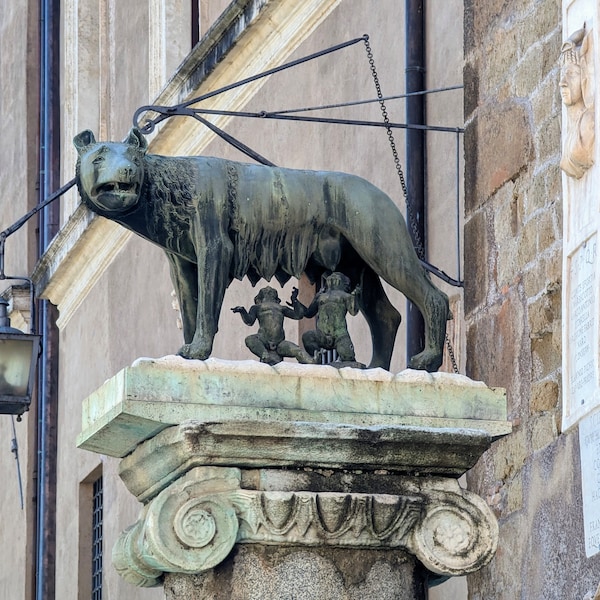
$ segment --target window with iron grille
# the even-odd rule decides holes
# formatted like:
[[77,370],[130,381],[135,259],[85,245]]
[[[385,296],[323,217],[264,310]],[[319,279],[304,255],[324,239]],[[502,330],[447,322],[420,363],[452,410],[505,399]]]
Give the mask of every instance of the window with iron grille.
[[102,595],[103,549],[103,477],[101,476],[93,482],[92,513],[92,581],[91,600],[102,600]]

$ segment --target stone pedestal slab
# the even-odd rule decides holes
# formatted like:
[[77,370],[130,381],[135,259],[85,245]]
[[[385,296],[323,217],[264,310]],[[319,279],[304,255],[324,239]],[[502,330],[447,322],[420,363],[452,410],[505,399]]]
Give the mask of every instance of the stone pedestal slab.
[[[395,376],[381,370],[365,371],[285,364],[272,367],[252,362],[188,361],[172,357],[155,361],[142,360],[121,372],[85,401],[81,447],[122,458],[119,472],[128,489],[144,504],[138,521],[122,534],[113,551],[113,563],[124,578],[138,586],[164,585],[167,598],[282,598],[291,585],[295,598],[424,598],[427,572],[443,576],[461,575],[482,567],[494,554],[498,538],[497,523],[484,501],[459,486],[455,478],[471,467],[495,438],[509,431],[504,393],[459,376],[408,371]],[[383,573],[392,573],[381,588]]]
[[491,388],[460,375],[407,370],[395,375],[381,369],[362,370],[349,368],[339,370],[329,366],[282,363],[272,366],[254,361],[227,361],[216,359],[193,361],[173,356],[160,359],[139,359],[133,366],[123,369],[83,402],[83,428],[78,441],[78,447],[118,457],[126,456],[142,441],[150,438],[166,427],[194,419],[205,423],[268,422],[270,427],[278,423],[319,423],[363,428],[407,426],[441,429],[478,429],[493,438],[509,433],[512,427],[506,420],[506,398],[504,390]]

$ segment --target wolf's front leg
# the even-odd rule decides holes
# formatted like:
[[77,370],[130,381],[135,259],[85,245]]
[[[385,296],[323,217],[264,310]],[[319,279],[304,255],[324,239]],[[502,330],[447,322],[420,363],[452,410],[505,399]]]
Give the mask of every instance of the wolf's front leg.
[[169,261],[171,279],[177,296],[183,329],[184,341],[189,344],[193,339],[196,329],[197,301],[198,273],[196,264],[171,252],[166,251],[166,255]]
[[197,271],[198,275],[197,287],[198,293],[196,320],[196,326],[192,341],[181,348],[179,354],[185,358],[205,360],[211,355],[214,339],[218,329],[218,323],[226,288],[231,283],[230,266],[233,251],[231,243],[227,241],[210,244],[209,248],[203,248],[198,255]]

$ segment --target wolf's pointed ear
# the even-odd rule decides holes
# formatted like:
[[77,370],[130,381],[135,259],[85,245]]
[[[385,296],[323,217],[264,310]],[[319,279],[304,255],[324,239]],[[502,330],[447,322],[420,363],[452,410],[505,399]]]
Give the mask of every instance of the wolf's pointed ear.
[[132,128],[129,133],[128,136],[124,142],[132,146],[139,147],[144,153],[147,149],[148,145],[145,137],[138,128]]
[[77,150],[80,155],[85,148],[92,144],[96,142],[95,137],[92,131],[88,129],[83,131],[73,138],[73,142]]

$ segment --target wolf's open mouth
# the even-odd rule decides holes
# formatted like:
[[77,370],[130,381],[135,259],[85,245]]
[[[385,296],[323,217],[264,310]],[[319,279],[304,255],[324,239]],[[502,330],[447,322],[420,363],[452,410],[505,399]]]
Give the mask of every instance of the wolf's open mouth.
[[114,182],[110,182],[99,186],[96,190],[97,194],[107,193],[122,192],[135,192],[137,187],[135,183]]

